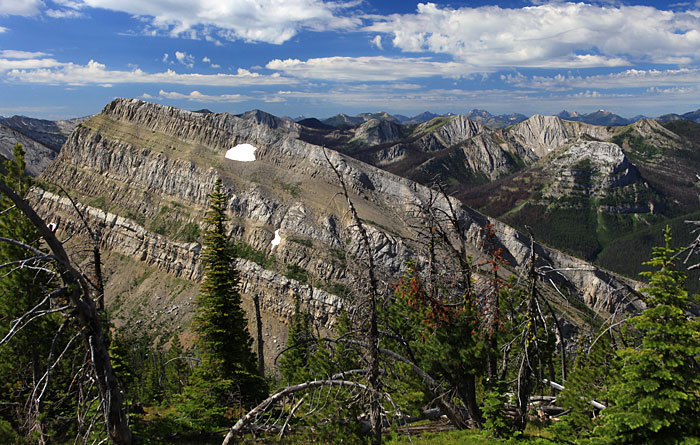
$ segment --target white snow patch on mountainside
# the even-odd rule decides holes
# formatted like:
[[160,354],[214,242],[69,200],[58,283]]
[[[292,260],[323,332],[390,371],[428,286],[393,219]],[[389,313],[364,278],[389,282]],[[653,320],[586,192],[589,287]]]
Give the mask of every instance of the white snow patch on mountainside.
[[247,162],[251,162],[256,160],[255,154],[254,152],[258,149],[252,145],[244,143],[245,144],[240,144],[228,150],[225,155],[225,158],[237,161]]
[[281,243],[281,237],[279,231],[279,229],[278,228],[275,232],[275,236],[273,240],[271,242],[272,245],[271,250],[273,249]]

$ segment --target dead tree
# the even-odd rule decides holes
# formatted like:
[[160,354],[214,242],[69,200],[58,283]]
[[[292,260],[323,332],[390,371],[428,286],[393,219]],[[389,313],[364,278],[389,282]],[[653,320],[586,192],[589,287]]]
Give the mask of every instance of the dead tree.
[[381,418],[381,402],[377,396],[381,391],[380,369],[378,348],[379,344],[379,338],[377,316],[377,301],[378,297],[376,272],[373,253],[367,232],[359,217],[350,197],[343,177],[336,167],[330,160],[324,148],[324,155],[330,167],[337,177],[347,202],[349,213],[360,235],[363,248],[367,256],[367,271],[369,283],[368,307],[369,313],[369,331],[368,336],[370,363],[369,386],[373,391],[370,400],[370,420],[372,431],[372,444],[381,444],[382,439],[381,434],[382,423]]
[[[12,243],[27,250],[28,254],[51,260],[62,282],[62,287],[56,291],[68,300],[69,304],[63,309],[74,316],[80,327],[80,333],[87,355],[87,359],[93,372],[100,396],[100,405],[106,430],[111,441],[118,445],[132,443],[132,437],[122,404],[122,396],[111,364],[103,324],[98,314],[97,306],[91,295],[91,289],[87,279],[72,263],[62,244],[43,220],[27,202],[13,191],[8,185],[0,180],[0,192],[5,194],[38,230],[51,252],[45,252],[15,240],[3,238],[0,241]],[[22,322],[30,322],[36,313],[28,315]],[[21,329],[21,323],[15,326]]]

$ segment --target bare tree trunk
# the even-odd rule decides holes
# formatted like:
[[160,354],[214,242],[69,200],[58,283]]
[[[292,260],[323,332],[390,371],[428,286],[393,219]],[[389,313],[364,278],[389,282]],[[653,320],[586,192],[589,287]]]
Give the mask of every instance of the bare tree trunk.
[[256,293],[253,297],[253,299],[255,310],[257,333],[257,342],[258,364],[258,370],[261,377],[265,377],[264,361],[263,338],[263,327],[261,317],[259,299],[259,297]]
[[91,284],[95,286],[97,293],[96,303],[98,312],[104,310],[104,289],[103,276],[101,266],[101,255],[99,247],[101,238],[101,232],[99,228],[95,231],[92,230],[83,213],[67,191],[61,187],[61,189],[71,203],[74,209],[80,218],[93,243],[93,254],[95,282]]
[[350,213],[359,231],[364,249],[368,257],[369,295],[369,330],[368,337],[370,361],[369,386],[373,391],[370,397],[370,420],[372,431],[372,445],[379,445],[382,441],[381,402],[377,396],[381,391],[379,356],[379,338],[377,318],[377,282],[375,274],[375,267],[373,254],[366,230],[358,215],[350,197],[343,177],[330,160],[324,148],[324,156],[338,178],[349,207]]
[[38,230],[51,250],[56,261],[57,267],[63,282],[69,291],[68,295],[82,330],[82,336],[85,347],[89,352],[97,381],[102,403],[105,424],[109,437],[115,444],[122,445],[132,444],[132,437],[122,405],[122,397],[113,371],[101,320],[98,315],[95,303],[90,296],[90,291],[87,281],[83,275],[73,267],[61,243],[29,204],[4,183],[0,180],[0,192],[4,193],[27,217]]
[[537,273],[535,264],[536,259],[534,238],[530,232],[531,240],[531,255],[528,276],[530,280],[530,286],[528,294],[528,302],[527,311],[528,323],[522,335],[523,345],[523,354],[520,362],[520,366],[517,380],[518,386],[518,398],[517,411],[515,421],[516,428],[522,431],[524,429],[528,419],[528,413],[529,399],[532,388],[532,362],[535,358],[533,355],[535,350],[537,341],[536,336],[537,329],[536,308],[537,288],[536,290]]

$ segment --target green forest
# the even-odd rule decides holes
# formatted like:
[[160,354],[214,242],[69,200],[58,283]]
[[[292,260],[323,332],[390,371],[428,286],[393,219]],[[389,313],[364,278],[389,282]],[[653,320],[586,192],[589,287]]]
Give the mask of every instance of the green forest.
[[[119,444],[208,443],[594,443],[700,444],[700,324],[695,318],[698,300],[686,290],[686,275],[678,265],[682,255],[694,254],[685,241],[676,243],[669,227],[655,235],[659,241],[640,278],[648,284],[637,296],[646,307],[640,311],[621,310],[574,333],[565,332],[560,313],[551,300],[547,272],[538,266],[534,241],[526,270],[514,271],[498,245],[492,225],[483,226],[479,237],[486,261],[469,256],[465,231],[456,215],[424,209],[419,230],[428,262],[409,262],[384,290],[377,275],[368,234],[349,197],[347,213],[353,219],[362,248],[363,278],[345,292],[353,308],[338,315],[333,334],[322,334],[297,295],[286,346],[268,369],[261,360],[247,322],[256,314],[246,314],[241,305],[241,276],[233,265],[242,245],[228,236],[227,196],[217,181],[204,222],[201,259],[204,272],[192,325],[168,338],[116,328],[105,305],[99,247],[88,246],[79,265],[65,251],[59,236],[37,215],[25,199],[33,185],[25,170],[22,148],[15,147],[15,160],[6,162],[0,186],[0,443],[16,444],[111,443]],[[347,198],[342,175],[334,169]]]

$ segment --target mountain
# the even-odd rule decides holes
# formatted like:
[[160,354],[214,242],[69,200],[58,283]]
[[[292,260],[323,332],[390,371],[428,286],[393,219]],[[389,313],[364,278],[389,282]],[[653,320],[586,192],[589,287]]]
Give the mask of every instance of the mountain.
[[557,115],[559,117],[566,120],[579,121],[594,125],[615,126],[620,126],[627,125],[633,122],[634,120],[627,119],[607,111],[601,110],[592,113],[584,114],[580,114],[576,112],[569,112],[564,110]]
[[57,155],[61,147],[73,129],[87,118],[82,118],[67,120],[51,121],[31,118],[23,116],[14,116],[0,119],[0,157],[7,159],[13,158],[14,144],[21,143],[25,152],[26,169],[29,174],[33,176],[39,175]]
[[329,126],[342,129],[351,128],[361,124],[366,120],[361,117],[353,117],[342,113],[323,120],[321,122]]
[[658,117],[655,119],[659,122],[668,122],[682,119],[684,118],[679,115],[674,113],[669,113],[671,114],[666,114]]
[[389,121],[395,123],[400,123],[400,120],[394,116],[390,115],[389,113],[383,112],[378,112],[376,113],[361,113],[356,116],[359,117],[366,121],[374,119],[381,120]]
[[[547,243],[604,266],[636,277],[641,268],[641,262],[651,255],[651,248],[660,238],[647,235],[654,226],[660,235],[663,225],[682,219],[697,219],[698,203],[694,175],[700,168],[700,125],[686,120],[672,121],[662,125],[654,120],[645,119],[622,127],[597,126],[550,117],[534,117],[511,128],[509,137],[513,142],[533,149],[540,159],[516,173],[486,184],[466,187],[454,192],[463,201],[490,215],[521,228],[530,225],[537,237]],[[676,224],[679,242],[690,242],[688,229]],[[622,238],[631,248],[620,251]]]
[[257,123],[273,129],[284,128],[290,130],[297,130],[298,126],[296,123],[290,120],[278,117],[260,110],[252,110],[239,115],[240,118],[253,121]]
[[492,129],[504,128],[521,122],[527,119],[527,116],[516,113],[505,115],[506,114],[495,116],[485,110],[473,109],[466,114],[465,116],[471,120],[478,122]]
[[315,118],[305,118],[297,121],[296,122],[300,125],[311,128],[325,130],[333,130],[336,128],[325,124],[319,120]]
[[697,110],[692,112],[684,113],[681,117],[688,120],[698,123],[700,123],[700,109]]
[[[480,243],[482,227],[490,223],[512,273],[528,264],[530,239],[508,226],[422,185],[337,152],[301,139],[309,130],[302,126],[282,125],[257,113],[235,116],[225,113],[199,114],[133,99],[118,99],[74,129],[57,158],[41,175],[42,181],[64,187],[78,203],[89,223],[100,231],[105,257],[107,304],[119,323],[158,330],[163,336],[187,326],[201,275],[199,233],[210,193],[217,178],[221,178],[230,197],[226,208],[231,217],[230,234],[237,243],[244,305],[252,311],[251,297],[259,294],[265,330],[275,341],[265,341],[268,358],[279,352],[286,342],[286,323],[294,308],[295,293],[320,329],[330,329],[339,314],[353,304],[351,290],[364,281],[363,245],[353,221],[347,218],[347,206],[327,158],[344,177],[353,203],[365,223],[380,279],[391,282],[400,275],[408,259],[423,268],[427,263],[409,213],[431,202],[445,213],[451,206],[465,231],[468,253],[476,263],[485,259]],[[569,300],[543,285],[543,290],[567,320],[580,324],[592,319],[593,311],[611,311],[634,283],[599,269],[595,274],[580,271],[590,267],[587,263],[547,247],[537,246],[540,266],[561,269],[561,275],[551,276]],[[470,143],[493,151],[489,129],[462,116],[439,118],[409,131],[413,149],[439,152]],[[67,199],[57,196],[49,184],[44,190],[37,189],[33,198],[41,214],[71,238],[72,248],[79,251],[85,244],[83,224]],[[250,144],[256,148],[253,162],[232,161],[224,155],[239,144]],[[376,130],[393,123],[379,120]],[[278,246],[271,243],[277,233],[282,238]]]
[[58,152],[72,130],[87,118],[86,117],[67,120],[62,120],[54,121],[31,118],[23,116],[14,116],[0,120],[0,124],[13,129],[38,142],[56,152]]
[[428,111],[424,112],[414,116],[406,121],[402,122],[405,125],[412,125],[424,123],[433,120],[433,119],[446,116],[447,115],[442,115],[433,113]]

